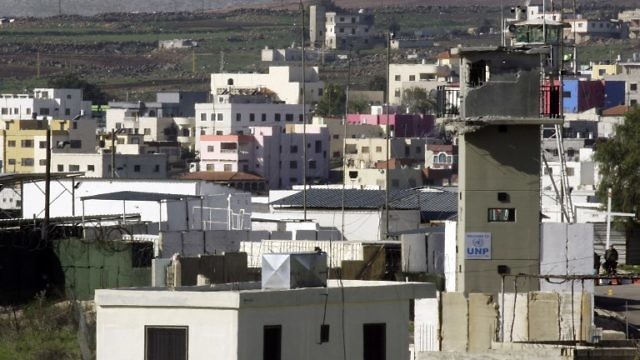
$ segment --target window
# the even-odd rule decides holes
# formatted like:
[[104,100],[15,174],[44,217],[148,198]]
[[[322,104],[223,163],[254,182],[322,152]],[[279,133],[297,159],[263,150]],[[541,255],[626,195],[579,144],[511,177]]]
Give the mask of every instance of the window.
[[303,114],[299,114],[298,119],[299,117],[298,122],[304,122],[304,116]]
[[66,107],[64,112],[65,116],[70,116],[71,114],[71,109],[67,108]]
[[8,108],[2,108],[1,110],[1,114],[4,115],[8,115]]
[[316,169],[317,165],[316,166],[316,161],[314,160],[310,160],[309,163],[309,169]]
[[150,360],[187,360],[188,356],[188,327],[175,327],[145,326],[145,359]]
[[223,171],[233,171],[232,166],[232,164],[224,164],[223,167]]
[[227,85],[234,85],[234,81],[233,78],[229,78],[227,81]]
[[293,160],[291,160],[289,165],[290,169],[297,169],[298,165],[297,167],[297,161]]
[[376,152],[378,153],[382,152],[382,146],[376,146]]
[[16,165],[16,160],[14,159],[8,159],[8,164],[11,165]]
[[630,91],[637,91],[637,83],[630,83],[629,87]]
[[365,154],[369,153],[369,147],[365,147],[367,146],[361,148],[361,153]]
[[395,75],[394,79],[396,80],[394,81],[401,81],[401,75]]
[[59,172],[63,172],[64,170],[64,166],[60,164],[58,165],[57,166],[57,171]]
[[277,113],[274,115],[274,119],[276,122],[280,122],[281,120],[281,114]]
[[217,121],[223,121],[223,115],[222,113],[218,113],[217,116]]
[[22,158],[21,161],[21,165],[24,166],[34,166],[34,159],[32,158]]
[[285,121],[288,122],[292,122],[294,118],[293,114],[286,114],[285,117]]
[[201,121],[205,121],[207,120],[207,116],[206,113],[201,113],[200,115],[200,119]]
[[515,222],[516,216],[515,212],[515,208],[488,208],[488,222]]
[[46,159],[40,159],[39,161],[39,165],[42,166],[46,166]]
[[149,128],[144,128],[143,133],[145,135],[151,135],[151,129]]
[[569,91],[563,91],[563,97],[566,98],[570,98],[571,96],[571,92]]
[[87,171],[94,172],[95,170],[95,166],[93,165],[87,165]]
[[574,173],[574,168],[572,167],[567,167],[566,170],[566,175],[569,176],[574,176],[575,172]]
[[69,165],[69,171],[80,171],[80,166],[78,165]]
[[374,324],[363,324],[363,360],[386,360],[386,323],[376,323]]
[[208,147],[207,145],[207,152],[214,152],[214,147],[213,145],[209,145]]
[[400,89],[396,89],[394,92],[394,96],[397,97],[401,97],[401,91]]
[[262,113],[261,116],[261,120],[262,122],[266,122],[267,118],[267,115],[264,113]]
[[242,120],[242,116],[241,113],[236,113],[236,121],[240,121]]
[[42,115],[49,115],[49,108],[40,108],[40,110],[39,114]]
[[70,140],[70,148],[74,149],[78,149],[82,147],[82,141],[80,140]]
[[315,143],[315,152],[318,153],[322,152],[322,141],[320,140],[316,140]]
[[21,140],[21,147],[24,148],[29,148],[33,147],[33,140]]
[[250,113],[249,116],[249,121],[251,122],[255,122],[255,115],[254,113]]
[[297,153],[298,151],[298,146],[296,145],[291,145],[290,148],[290,153]]
[[72,122],[72,129],[78,129],[78,125],[77,121],[73,121],[75,122]]
[[15,147],[16,145],[16,141],[12,140],[10,140],[7,142],[7,146],[10,147]]
[[156,164],[154,167],[154,168],[153,172],[157,172],[156,173],[160,171],[160,165]]
[[409,81],[415,81],[415,75],[410,75],[409,77]]

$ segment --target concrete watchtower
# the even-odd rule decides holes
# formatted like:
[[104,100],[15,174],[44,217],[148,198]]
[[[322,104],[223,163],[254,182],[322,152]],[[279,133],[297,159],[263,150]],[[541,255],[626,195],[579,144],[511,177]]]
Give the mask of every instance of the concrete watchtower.
[[[457,106],[444,106],[455,110],[453,114],[444,114],[444,122],[458,133],[459,157],[459,199],[458,216],[456,290],[467,293],[472,292],[499,293],[501,285],[501,276],[498,269],[512,273],[538,274],[540,257],[540,145],[541,125],[559,123],[559,119],[545,116],[541,110],[542,69],[549,56],[548,48],[518,48],[486,47],[482,48],[460,48],[460,87]],[[519,291],[538,290],[538,279],[521,279],[518,283]],[[451,94],[443,94],[440,99],[452,99]],[[508,281],[507,291],[512,291],[513,283]]]

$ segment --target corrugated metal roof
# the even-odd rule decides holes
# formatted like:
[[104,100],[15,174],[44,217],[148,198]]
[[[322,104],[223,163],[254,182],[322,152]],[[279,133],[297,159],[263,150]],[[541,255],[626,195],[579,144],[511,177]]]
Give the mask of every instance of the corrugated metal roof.
[[[389,192],[389,208],[399,210],[420,209],[424,220],[440,220],[449,219],[457,215],[457,188],[431,188],[426,191],[420,188]],[[383,209],[385,204],[385,190],[344,189],[344,203],[345,209]],[[342,209],[342,189],[308,189],[307,194],[307,208],[316,209]],[[270,203],[276,207],[303,208],[303,191]]]
[[201,196],[195,195],[175,194],[157,193],[126,191],[106,193],[89,196],[81,197],[81,201],[90,200],[110,200],[133,201],[153,201],[157,202],[169,200],[201,199]]

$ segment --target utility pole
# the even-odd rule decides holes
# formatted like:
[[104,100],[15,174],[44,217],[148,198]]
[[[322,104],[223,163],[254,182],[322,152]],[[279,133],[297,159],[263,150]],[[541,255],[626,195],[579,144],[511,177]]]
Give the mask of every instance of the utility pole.
[[348,64],[347,81],[345,95],[345,112],[343,120],[343,136],[342,157],[343,179],[341,199],[341,226],[342,240],[345,241],[345,201],[346,179],[347,172],[346,169],[346,149],[347,127],[348,106],[349,100],[350,77],[351,63],[351,45],[349,49],[348,60]]
[[386,95],[387,103],[385,107],[386,117],[386,124],[385,128],[386,134],[386,154],[385,177],[385,216],[386,220],[385,233],[385,240],[389,238],[389,195],[390,179],[389,168],[390,156],[390,123],[389,125],[390,118],[389,114],[390,96],[390,42],[393,35],[390,30],[387,33],[387,52],[386,63],[387,93]]
[[305,28],[304,24],[305,20],[304,11],[304,3],[300,0],[301,20],[301,55],[302,69],[302,93],[301,97],[303,122],[303,135],[302,137],[303,147],[303,217],[304,221],[307,221],[307,152],[306,127],[307,120],[306,117],[306,70],[305,47]]
[[44,217],[43,221],[41,225],[41,239],[46,246],[49,236],[50,205],[50,193],[51,171],[51,129],[48,118],[46,118],[47,125],[46,132],[46,138],[45,145],[46,149],[45,164],[45,188],[44,193],[45,197],[44,212]]
[[116,143],[115,139],[116,133],[115,129],[112,129],[111,138],[111,178],[114,179],[115,177],[115,165]]

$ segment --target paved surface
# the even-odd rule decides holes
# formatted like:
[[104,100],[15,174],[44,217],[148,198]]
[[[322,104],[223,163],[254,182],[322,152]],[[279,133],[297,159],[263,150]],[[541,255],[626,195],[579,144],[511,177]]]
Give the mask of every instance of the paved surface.
[[609,286],[595,286],[595,307],[616,313],[620,319],[624,319],[628,309],[628,318],[631,329],[640,330],[640,285],[613,285]]

